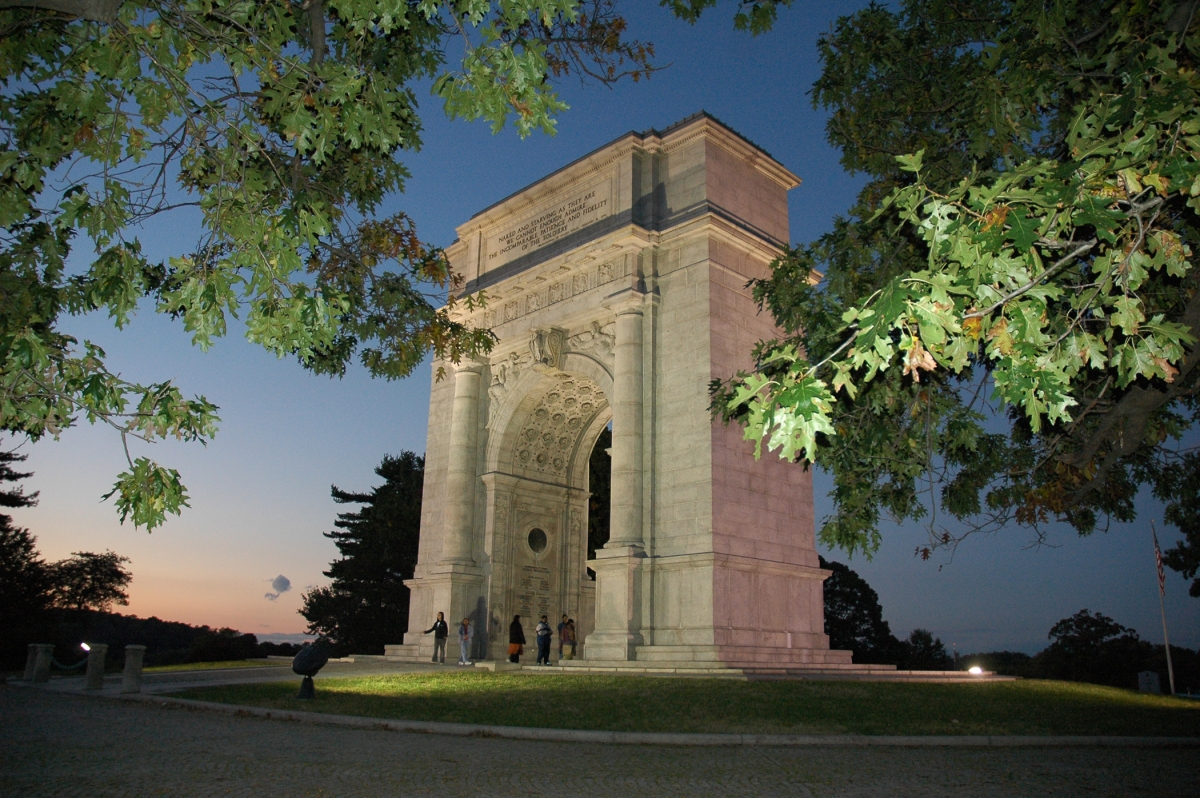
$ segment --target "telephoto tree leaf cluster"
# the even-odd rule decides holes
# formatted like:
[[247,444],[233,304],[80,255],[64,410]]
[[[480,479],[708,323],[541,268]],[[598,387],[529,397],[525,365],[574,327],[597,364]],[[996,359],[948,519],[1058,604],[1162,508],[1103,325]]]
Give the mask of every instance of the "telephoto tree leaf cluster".
[[[321,374],[340,375],[356,355],[372,375],[392,379],[407,375],[430,352],[452,360],[490,348],[491,334],[452,321],[445,303],[457,280],[441,250],[423,243],[405,213],[379,218],[383,199],[402,189],[407,174],[398,156],[422,143],[415,84],[428,80],[451,116],[514,124],[521,134],[553,130],[555,115],[565,108],[550,81],[568,74],[607,82],[649,73],[653,50],[629,38],[611,0],[269,0],[0,0],[0,429],[33,439],[58,434],[81,419],[111,425],[123,438],[208,440],[216,433],[219,408],[202,396],[186,397],[173,383],[135,384],[107,369],[104,350],[63,333],[64,317],[100,311],[123,328],[140,306],[177,317],[198,346],[208,347],[238,319],[250,341]],[[188,503],[178,471],[128,453],[129,466],[112,491],[121,518],[151,530]],[[164,225],[181,212],[179,250],[161,262],[148,258],[137,235],[147,224]]]
[[[790,250],[754,290],[790,337],[760,346],[756,370],[714,387],[717,408],[745,426],[746,437],[786,458],[814,462],[833,473],[835,510],[819,532],[825,544],[868,554],[880,545],[879,517],[926,519],[932,539],[917,552],[925,557],[974,531],[1018,523],[1043,534],[1047,521],[1066,521],[1084,535],[1114,519],[1132,519],[1136,492],[1149,485],[1179,517],[1194,505],[1200,457],[1195,450],[1200,352],[1200,282],[1193,255],[1200,227],[1200,10],[1198,2],[1127,2],[910,0],[889,8],[873,5],[841,21],[818,42],[824,71],[812,90],[813,105],[831,111],[826,132],[847,170],[868,178],[851,212],[819,241]],[[1200,546],[1195,526],[1167,559],[1188,577],[1196,576]]]

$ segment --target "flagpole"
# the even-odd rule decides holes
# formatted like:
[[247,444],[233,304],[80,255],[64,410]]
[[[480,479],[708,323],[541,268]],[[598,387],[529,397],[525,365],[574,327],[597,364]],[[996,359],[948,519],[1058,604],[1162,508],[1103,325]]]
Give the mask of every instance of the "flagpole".
[[1161,555],[1153,520],[1151,520],[1152,533],[1154,544],[1159,583],[1160,603],[1160,610],[1162,618],[1164,637],[1164,646],[1167,664],[1170,692],[1171,696],[1175,694],[1175,686],[1172,661],[1170,650],[1165,613],[1164,595],[1165,591],[1164,581],[1164,574]]

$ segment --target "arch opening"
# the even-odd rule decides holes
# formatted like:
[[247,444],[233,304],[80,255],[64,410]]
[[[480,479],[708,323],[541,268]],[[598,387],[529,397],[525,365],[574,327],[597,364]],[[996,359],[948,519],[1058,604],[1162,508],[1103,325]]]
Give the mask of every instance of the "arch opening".
[[[486,457],[489,489],[484,538],[490,569],[489,606],[497,642],[488,648],[493,659],[506,656],[507,637],[499,622],[516,614],[535,621],[546,614],[556,628],[563,614],[574,620],[577,639],[581,641],[594,627],[595,583],[588,573],[587,560],[592,556],[594,540],[607,541],[608,468],[604,467],[593,477],[593,459],[602,457],[606,466],[611,410],[605,390],[589,373],[537,367],[519,378],[493,415]],[[591,486],[594,481],[599,506],[593,511]],[[521,661],[536,657],[535,648],[529,645]],[[551,660],[560,656],[557,634]]]

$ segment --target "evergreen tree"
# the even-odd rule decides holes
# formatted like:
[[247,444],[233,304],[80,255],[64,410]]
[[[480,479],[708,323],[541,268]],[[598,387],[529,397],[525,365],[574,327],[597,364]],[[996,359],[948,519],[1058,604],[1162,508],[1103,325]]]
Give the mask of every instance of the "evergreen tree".
[[[26,529],[15,526],[10,515],[0,513],[0,629],[4,630],[0,638],[0,660],[9,665],[23,660],[25,647],[45,621],[45,613],[49,605],[51,586],[49,568],[36,549],[36,538]],[[0,486],[27,478],[31,474],[14,471],[13,464],[25,461],[26,456],[8,452],[0,452]],[[11,508],[29,507],[36,504],[37,493],[26,495],[22,488],[0,487],[0,507]]]
[[825,629],[830,638],[830,648],[853,651],[855,663],[896,663],[901,655],[901,644],[891,632],[889,624],[882,617],[882,610],[877,594],[861,576],[844,564],[825,560],[820,557],[820,566],[833,572],[824,584]]
[[417,559],[424,471],[424,458],[406,450],[396,457],[386,456],[374,472],[386,481],[368,493],[351,493],[333,486],[331,490],[335,502],[363,504],[359,511],[340,513],[334,527],[338,529],[324,534],[336,544],[342,556],[323,573],[334,581],[327,587],[314,588],[305,593],[300,613],[309,621],[308,632],[331,638],[336,656],[352,653],[382,654],[384,644],[399,643],[407,628],[409,593],[402,580],[412,578]]
[[[14,452],[0,451],[0,484],[19,481],[32,476],[32,472],[18,472],[13,469],[13,464],[25,461],[28,455],[19,455]],[[9,508],[19,508],[35,506],[38,495],[38,491],[26,496],[22,487],[6,488],[0,488],[0,507]],[[0,515],[0,518],[11,520],[10,516]]]

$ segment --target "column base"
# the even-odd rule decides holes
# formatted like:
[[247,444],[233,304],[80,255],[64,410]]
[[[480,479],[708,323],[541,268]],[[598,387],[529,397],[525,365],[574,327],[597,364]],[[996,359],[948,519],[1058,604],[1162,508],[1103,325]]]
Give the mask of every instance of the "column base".
[[595,560],[588,561],[596,574],[596,629],[583,640],[582,658],[588,660],[634,660],[638,646],[643,645],[644,640],[640,632],[641,622],[641,596],[642,570],[647,557],[640,546],[624,546],[617,548],[607,548],[597,551]]

